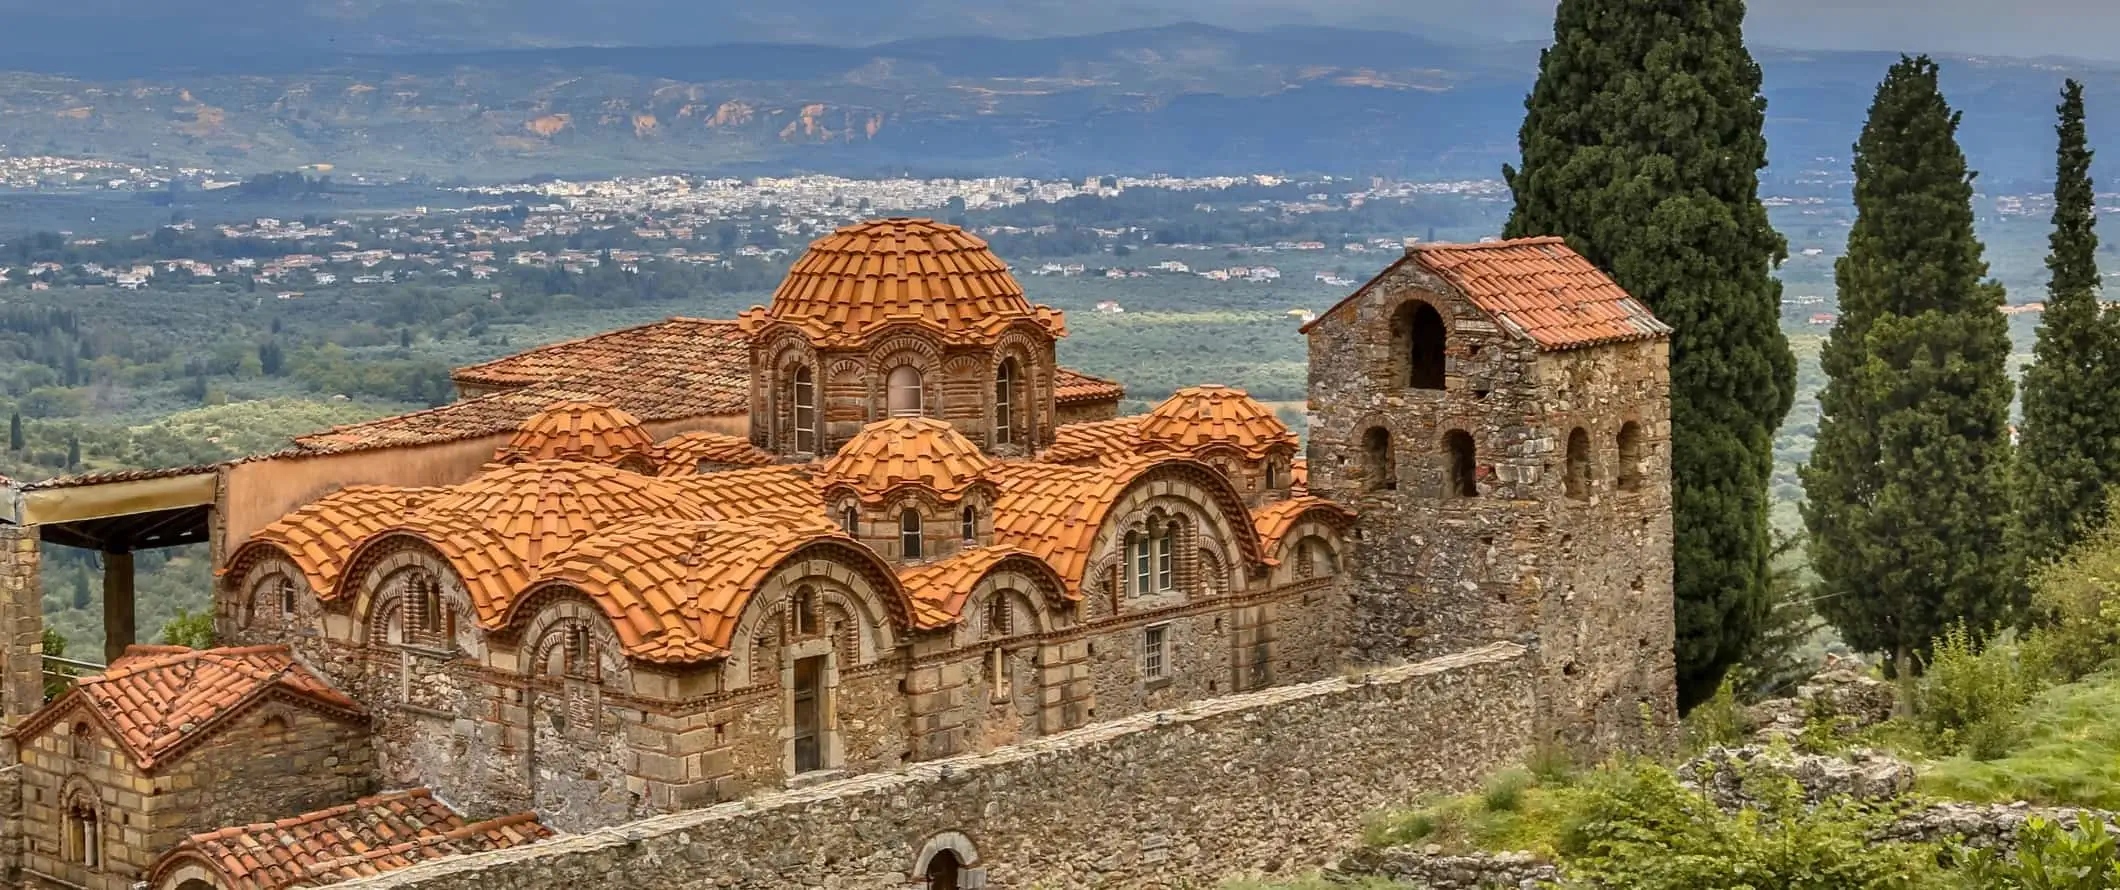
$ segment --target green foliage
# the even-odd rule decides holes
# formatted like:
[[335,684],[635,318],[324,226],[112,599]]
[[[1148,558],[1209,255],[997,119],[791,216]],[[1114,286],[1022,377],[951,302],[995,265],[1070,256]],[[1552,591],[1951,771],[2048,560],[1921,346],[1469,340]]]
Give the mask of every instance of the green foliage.
[[1681,727],[1685,749],[1688,754],[1695,754],[1717,746],[1727,747],[1742,744],[1746,729],[1743,706],[1738,700],[1736,692],[1742,673],[1742,668],[1726,676],[1714,696],[1699,704],[1682,719]]
[[1777,532],[1772,533],[1766,619],[1745,650],[1742,665],[1745,699],[1756,700],[1784,696],[1816,672],[1825,649],[1818,643],[1825,626],[1812,603],[1813,590],[1803,575],[1806,567],[1801,537]]
[[2025,645],[2039,649],[2058,682],[2072,682],[2094,673],[2120,655],[2120,520],[2108,518],[2105,525],[2068,552],[2060,562],[2041,567],[2033,582],[2031,619],[2034,631]]
[[1772,468],[1773,432],[1793,403],[1795,364],[1778,322],[1781,287],[1772,272],[1788,252],[1758,196],[1759,172],[1767,162],[1760,69],[1744,45],[1742,0],[1691,0],[1656,5],[1614,0],[1563,0],[1556,13],[1555,44],[1544,53],[1521,131],[1522,166],[1503,171],[1516,197],[1507,236],[1560,235],[1674,328],[1671,359],[1677,654],[1681,706],[1689,707],[1713,694],[1727,669],[1738,661],[1765,615],[1768,568],[1767,487]]
[[1482,803],[1489,812],[1516,812],[1521,808],[1524,793],[1537,783],[1535,776],[1529,770],[1518,769],[1504,771],[1488,778],[1482,790]]
[[1965,888],[1981,890],[2113,890],[2120,887],[2120,857],[2116,857],[2116,840],[2103,822],[2087,813],[2079,813],[2075,826],[2066,826],[2038,817],[2029,818],[2018,833],[2015,852],[2005,857],[1986,850],[1969,853],[1963,866]]
[[161,627],[159,638],[163,644],[183,646],[195,649],[210,649],[216,644],[213,617],[210,611],[195,614],[181,608],[176,615]]
[[2007,639],[1979,640],[1961,623],[1954,625],[1934,642],[1932,656],[1920,683],[1915,712],[1917,720],[1939,751],[1961,750],[1975,760],[1991,760],[2004,756],[2021,737],[2020,713],[2043,685],[2043,667],[2026,658],[2024,647]]
[[2016,741],[2003,757],[1982,761],[1965,754],[1938,761],[1924,771],[1919,789],[1929,795],[1954,799],[1994,802],[2027,801],[2051,805],[2077,805],[2120,810],[2120,677],[2100,674],[2083,681],[2047,689],[2014,715]]
[[1855,649],[1885,653],[1894,672],[1912,670],[1918,653],[1955,620],[1985,627],[2012,614],[2015,577],[2006,548],[2007,513],[1994,507],[2007,501],[2010,344],[2000,285],[1984,280],[1987,267],[1973,229],[1972,178],[1955,138],[1959,119],[1938,89],[1936,66],[1925,58],[1902,58],[1882,82],[1856,150],[1854,191],[1857,216],[1836,271],[1842,312],[1821,357],[1830,381],[1820,397],[1822,415],[1815,452],[1802,474],[1808,500],[1803,510],[1820,585],[1819,610]]
[[1727,814],[1699,792],[1683,787],[1667,769],[1647,764],[1601,772],[1588,781],[1559,845],[1571,877],[1587,886],[1656,890],[1697,890],[1701,888],[1776,888],[1780,890],[1903,890],[1926,887],[1943,877],[1933,846],[1873,841],[1873,833],[1891,820],[1893,814],[1838,798],[1807,809],[1793,780],[1747,779],[1747,793],[1761,801],[1760,807]]
[[1433,800],[1417,808],[1383,813],[1368,824],[1363,839],[1371,846],[1436,843],[1448,852],[1463,853],[1484,850],[1527,850],[1549,857],[1553,856],[1564,825],[1575,810],[1580,793],[1573,772],[1548,769],[1519,768],[1504,771],[1489,777],[1478,793]]
[[2014,547],[2027,564],[2037,565],[2056,559],[2075,542],[2104,523],[2107,488],[2120,482],[2120,389],[2110,385],[2112,372],[2120,367],[2120,316],[2100,312],[2095,223],[2096,201],[2090,171],[2093,152],[2086,145],[2082,86],[2072,79],[2066,83],[2059,112],[2054,224],[2047,264],[2051,276],[2033,363],[2024,373],[2023,414],[2019,427],[2021,452],[2016,465]]

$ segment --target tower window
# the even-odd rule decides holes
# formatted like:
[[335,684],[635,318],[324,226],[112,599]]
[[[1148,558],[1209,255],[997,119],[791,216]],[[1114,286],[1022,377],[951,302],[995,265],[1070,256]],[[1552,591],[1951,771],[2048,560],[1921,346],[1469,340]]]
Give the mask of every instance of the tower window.
[[1583,428],[1577,427],[1569,435],[1566,448],[1565,491],[1567,497],[1574,500],[1587,500],[1590,494],[1591,462],[1589,436]]
[[921,516],[916,509],[907,509],[901,512],[900,520],[901,542],[901,559],[914,560],[922,558],[923,529]]
[[1372,427],[1365,432],[1363,439],[1367,485],[1370,490],[1395,490],[1397,486],[1397,476],[1390,432],[1382,427]]
[[793,384],[793,398],[795,437],[795,451],[802,453],[815,453],[817,449],[817,418],[815,384],[813,373],[809,367],[797,369]]
[[1415,389],[1442,390],[1445,384],[1445,356],[1448,333],[1440,313],[1431,305],[1418,301],[1408,301],[1393,318],[1393,337],[1401,385]]
[[1476,447],[1470,434],[1462,430],[1450,430],[1444,438],[1445,447],[1448,494],[1453,497],[1470,498],[1478,496]]
[[851,537],[858,536],[860,527],[859,522],[859,515],[856,507],[850,504],[841,509],[841,525],[844,532]]
[[899,366],[890,371],[887,378],[887,412],[891,417],[920,416],[924,413],[924,398],[920,371],[910,366]]
[[1276,467],[1273,461],[1270,459],[1264,462],[1264,484],[1265,488],[1271,490],[1279,487],[1277,477]]
[[976,541],[978,536],[977,512],[975,507],[967,505],[961,510],[961,540],[968,543]]
[[1639,424],[1630,421],[1623,425],[1617,437],[1618,467],[1616,482],[1621,491],[1639,491],[1642,479],[1642,468],[1641,433]]
[[1015,359],[1003,360],[997,372],[995,395],[995,421],[994,442],[998,445],[1011,444],[1013,440],[1014,400],[1013,394],[1017,377]]
[[988,619],[988,635],[994,638],[1006,637],[1013,634],[1013,612],[1009,598],[1005,592],[997,592],[990,601]]

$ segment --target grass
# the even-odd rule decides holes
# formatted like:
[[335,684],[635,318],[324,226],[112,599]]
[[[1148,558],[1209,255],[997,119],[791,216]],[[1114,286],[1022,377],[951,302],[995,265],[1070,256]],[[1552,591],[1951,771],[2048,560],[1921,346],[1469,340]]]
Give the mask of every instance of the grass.
[[1962,755],[1938,761],[1925,770],[1917,789],[1932,796],[1980,802],[2028,801],[2041,804],[2120,808],[2120,676],[2108,672],[2046,690],[2032,701],[2017,721],[2023,735],[2004,756],[1983,762]]
[[1373,820],[1365,832],[1364,843],[1371,846],[1432,844],[1451,854],[1504,850],[1525,850],[1546,858],[1554,857],[1560,836],[1574,810],[1579,793],[1572,774],[1542,765],[1536,773],[1530,769],[1509,770],[1492,776],[1477,793],[1434,800],[1424,807],[1388,812]]

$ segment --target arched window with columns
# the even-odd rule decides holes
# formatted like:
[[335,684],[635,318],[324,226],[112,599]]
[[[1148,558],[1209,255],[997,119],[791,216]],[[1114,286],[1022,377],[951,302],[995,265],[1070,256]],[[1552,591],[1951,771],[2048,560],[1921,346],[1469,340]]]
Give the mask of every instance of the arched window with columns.
[[918,369],[909,365],[900,365],[890,370],[886,379],[887,391],[886,398],[888,415],[892,417],[921,416],[925,413],[922,376]]
[[795,452],[813,454],[819,450],[817,400],[815,376],[811,368],[804,366],[796,370],[792,386],[793,425]]

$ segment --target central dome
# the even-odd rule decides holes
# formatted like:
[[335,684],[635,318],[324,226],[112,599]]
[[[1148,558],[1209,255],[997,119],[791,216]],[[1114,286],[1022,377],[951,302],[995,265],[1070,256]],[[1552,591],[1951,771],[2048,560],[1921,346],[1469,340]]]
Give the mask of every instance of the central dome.
[[1057,331],[1058,313],[1029,303],[1020,284],[984,241],[957,227],[924,219],[888,218],[847,226],[817,241],[794,263],[763,316],[798,326],[817,341],[855,342],[875,329],[896,322],[912,322],[937,330],[950,340],[975,340],[993,336],[1014,320],[1030,319]]
[[973,443],[944,421],[923,417],[885,419],[866,426],[820,469],[815,479],[823,486],[846,485],[858,491],[865,500],[880,501],[902,485],[919,485],[945,500],[954,500],[979,481],[994,463]]

